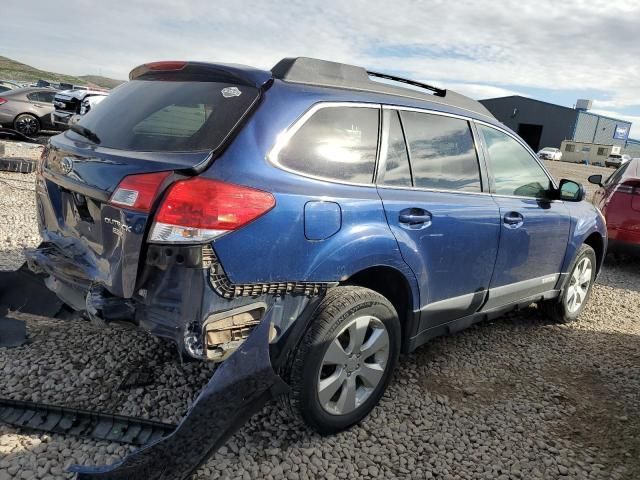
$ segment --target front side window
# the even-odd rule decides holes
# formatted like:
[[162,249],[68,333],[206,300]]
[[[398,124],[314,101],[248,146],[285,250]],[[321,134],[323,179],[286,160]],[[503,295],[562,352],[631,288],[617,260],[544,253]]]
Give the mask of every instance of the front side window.
[[402,111],[401,118],[408,144],[411,167],[413,173],[414,187],[423,188],[477,192],[481,192],[481,184],[478,160],[472,134],[469,124],[466,120],[439,115],[425,113]]
[[565,151],[568,152],[575,152],[575,145],[573,144],[566,144],[565,147]]
[[502,195],[542,198],[547,197],[552,185],[549,178],[533,156],[518,142],[510,136],[496,129],[482,125],[478,126],[484,137],[489,154],[489,163],[494,179],[496,193]]
[[301,173],[329,179],[354,183],[372,183],[377,152],[379,121],[379,109],[366,107],[344,107],[327,107],[317,110],[288,141],[278,154],[277,161],[281,166]]

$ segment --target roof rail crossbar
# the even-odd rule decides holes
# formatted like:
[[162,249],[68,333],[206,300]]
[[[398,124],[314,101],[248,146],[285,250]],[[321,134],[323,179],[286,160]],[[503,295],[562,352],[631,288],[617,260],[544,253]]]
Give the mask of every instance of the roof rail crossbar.
[[382,78],[398,82],[407,84],[432,91],[436,95],[441,97],[445,97],[447,92],[446,89],[442,89],[434,86],[422,83],[412,80],[400,77],[382,73],[370,71],[367,71],[367,74],[372,77]]

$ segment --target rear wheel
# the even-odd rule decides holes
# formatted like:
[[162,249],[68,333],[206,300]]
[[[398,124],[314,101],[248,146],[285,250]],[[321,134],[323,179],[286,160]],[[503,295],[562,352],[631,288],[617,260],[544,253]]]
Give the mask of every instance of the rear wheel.
[[26,136],[32,136],[38,133],[40,129],[40,124],[38,118],[30,114],[20,114],[15,118],[14,123],[14,129],[19,132]]
[[372,290],[360,287],[344,286],[330,290],[320,306],[294,357],[290,377],[291,391],[289,402],[293,410],[300,415],[306,424],[322,434],[334,433],[345,429],[362,420],[375,406],[386,389],[398,359],[400,347],[400,325],[397,312],[386,298]]
[[595,280],[596,272],[596,258],[595,251],[589,245],[583,244],[579,250],[572,264],[566,286],[560,298],[543,302],[541,305],[546,314],[552,319],[560,323],[568,323],[576,320],[584,308],[591,294],[592,287]]

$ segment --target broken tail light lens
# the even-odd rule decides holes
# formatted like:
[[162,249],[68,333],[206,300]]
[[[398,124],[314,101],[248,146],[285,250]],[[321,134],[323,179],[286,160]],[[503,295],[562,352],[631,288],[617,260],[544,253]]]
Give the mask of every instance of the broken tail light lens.
[[110,198],[109,203],[113,205],[143,212],[149,212],[162,184],[171,173],[170,171],[142,174],[138,174],[126,176],[120,183]]
[[209,241],[227,232],[236,230],[255,220],[269,211],[275,206],[275,199],[271,193],[243,186],[198,177],[177,182],[171,186],[157,213],[151,232],[150,241],[159,243],[194,242]]

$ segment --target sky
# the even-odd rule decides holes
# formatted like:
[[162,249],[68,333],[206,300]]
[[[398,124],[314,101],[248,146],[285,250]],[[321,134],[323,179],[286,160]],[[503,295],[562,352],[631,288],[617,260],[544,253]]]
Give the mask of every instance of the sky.
[[452,1],[378,0],[269,1],[167,0],[67,0],[61,3],[48,0],[1,0],[3,23],[0,33],[0,54],[45,70],[78,75],[94,73],[125,80],[133,67],[150,61],[180,59],[240,63],[268,69],[283,57],[309,56],[359,65],[452,89],[477,99],[519,94],[573,108],[577,98],[594,99],[593,112],[634,122],[630,136],[640,139],[640,0],[523,1],[501,0]]

